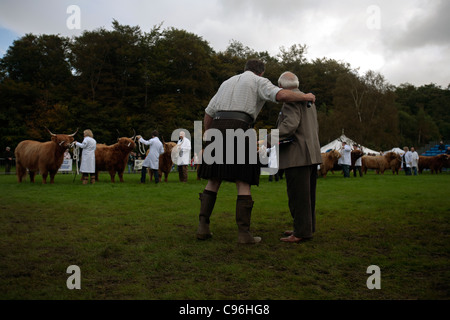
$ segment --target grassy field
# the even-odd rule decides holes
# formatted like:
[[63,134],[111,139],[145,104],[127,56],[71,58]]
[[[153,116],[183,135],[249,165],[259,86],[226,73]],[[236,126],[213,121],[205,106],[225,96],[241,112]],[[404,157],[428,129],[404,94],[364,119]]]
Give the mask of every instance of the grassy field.
[[[327,300],[450,299],[450,273],[449,262],[450,174],[410,176],[386,174],[382,176],[370,173],[362,178],[345,179],[338,173],[318,180],[317,201],[317,229],[313,241],[302,244],[286,244],[279,241],[283,231],[291,228],[292,220],[288,211],[285,181],[269,182],[267,176],[262,176],[260,186],[253,188],[254,207],[251,227],[254,235],[262,236],[262,243],[255,245],[238,245],[234,211],[236,192],[234,184],[223,183],[211,220],[212,240],[198,241],[195,237],[199,206],[198,194],[207,182],[195,180],[195,173],[191,172],[187,184],[178,183],[176,173],[170,174],[168,183],[140,185],[138,174],[125,175],[125,183],[110,184],[108,174],[101,174],[98,184],[83,186],[78,178],[73,182],[73,176],[57,174],[54,185],[42,185],[40,175],[34,184],[16,182],[15,176],[0,175],[0,277],[0,299],[76,299],[235,300],[272,300],[323,299]],[[81,290],[69,290],[65,283],[70,275],[65,271],[69,265],[78,265],[81,271]],[[369,265],[378,265],[381,271],[381,289],[369,290],[366,285]]]

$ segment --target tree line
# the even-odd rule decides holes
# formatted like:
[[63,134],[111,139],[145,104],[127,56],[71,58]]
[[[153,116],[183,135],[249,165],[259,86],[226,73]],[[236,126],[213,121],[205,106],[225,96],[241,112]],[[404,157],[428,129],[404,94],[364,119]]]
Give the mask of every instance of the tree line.
[[[50,139],[44,126],[56,133],[71,133],[78,129],[92,128],[97,142],[111,144],[120,136],[133,136],[133,130],[149,139],[154,128],[168,141],[173,130],[183,127],[193,133],[194,121],[203,120],[204,110],[222,82],[232,76],[242,72],[247,59],[258,58],[266,62],[266,77],[276,84],[280,73],[289,70],[300,76],[300,90],[316,94],[321,146],[340,136],[343,129],[346,135],[366,146],[376,150],[386,150],[396,146],[411,145],[419,147],[431,140],[439,140],[450,136],[450,85],[446,88],[431,84],[418,87],[406,83],[396,87],[388,83],[383,75],[371,70],[362,75],[348,63],[326,58],[307,60],[307,46],[300,44],[280,48],[276,57],[266,52],[258,52],[233,39],[225,51],[217,52],[202,38],[185,30],[173,28],[162,28],[162,24],[154,26],[148,33],[137,26],[122,25],[113,19],[111,31],[103,28],[84,32],[79,36],[70,38],[57,35],[40,35],[28,34],[14,41],[0,61],[0,145],[3,151],[6,146],[14,147],[21,141],[27,139],[46,141]],[[255,128],[274,128],[281,105],[267,102],[257,120]]]

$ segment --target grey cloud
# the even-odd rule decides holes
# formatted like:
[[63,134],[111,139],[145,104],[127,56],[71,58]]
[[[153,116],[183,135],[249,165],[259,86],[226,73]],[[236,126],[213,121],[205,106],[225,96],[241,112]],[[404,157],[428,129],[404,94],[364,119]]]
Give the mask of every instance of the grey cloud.
[[450,1],[435,1],[433,2],[427,3],[427,10],[420,14],[415,15],[406,25],[404,29],[399,29],[389,28],[385,37],[385,44],[392,50],[406,50],[430,45],[435,46],[449,46],[450,42],[450,22],[449,18],[450,14]]
[[[236,40],[257,51],[267,51],[274,56],[282,45],[287,48],[295,44],[306,44],[308,49],[307,59],[326,57],[345,61],[362,70],[376,68],[396,83],[416,79],[416,73],[406,61],[416,61],[420,64],[421,78],[416,80],[420,86],[422,79],[431,79],[437,74],[424,75],[428,71],[423,66],[438,62],[441,68],[441,74],[448,75],[450,60],[439,52],[449,52],[450,36],[448,18],[450,14],[450,1],[446,0],[425,1],[421,0],[346,0],[342,1],[318,0],[178,0],[157,1],[131,0],[125,2],[121,1],[89,0],[0,0],[0,26],[21,35],[27,33],[72,35],[66,26],[67,13],[66,8],[73,3],[81,7],[81,30],[92,30],[101,27],[110,28],[112,19],[117,19],[121,24],[138,25],[145,31],[164,21],[163,27],[173,27],[187,30],[200,36],[211,44],[214,49],[220,51],[226,48],[231,40]],[[365,25],[369,15],[367,9],[373,4],[381,9],[381,30],[371,30]],[[434,50],[422,50],[432,46]]]

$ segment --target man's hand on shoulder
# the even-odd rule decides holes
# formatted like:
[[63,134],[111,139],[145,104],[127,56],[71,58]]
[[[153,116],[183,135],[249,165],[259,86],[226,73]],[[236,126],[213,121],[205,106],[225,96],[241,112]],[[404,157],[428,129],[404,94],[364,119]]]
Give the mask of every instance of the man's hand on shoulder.
[[316,99],[315,100],[315,95],[311,93],[306,93],[308,94],[304,94],[305,99],[306,101],[310,101],[314,103]]

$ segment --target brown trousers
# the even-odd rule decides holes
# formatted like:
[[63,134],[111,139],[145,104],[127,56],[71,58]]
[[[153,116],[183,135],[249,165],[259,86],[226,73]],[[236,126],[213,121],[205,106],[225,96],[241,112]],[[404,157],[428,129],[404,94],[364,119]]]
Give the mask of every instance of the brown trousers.
[[316,220],[315,215],[316,190],[317,176],[317,165],[310,165],[312,166],[307,166],[287,168],[285,172],[290,213],[293,219],[294,235],[299,238],[312,238],[315,231],[315,224]]

